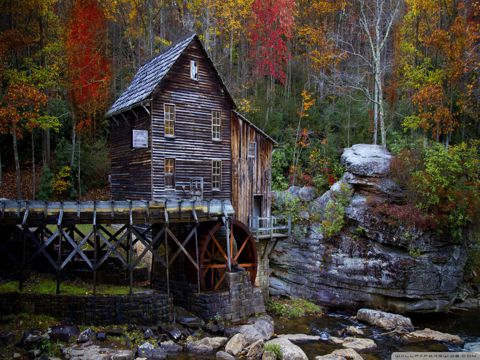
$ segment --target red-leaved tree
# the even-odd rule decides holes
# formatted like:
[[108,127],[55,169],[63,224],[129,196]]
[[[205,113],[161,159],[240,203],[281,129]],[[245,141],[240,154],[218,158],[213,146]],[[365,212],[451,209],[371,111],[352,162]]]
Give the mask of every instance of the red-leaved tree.
[[98,125],[95,121],[103,116],[109,95],[109,88],[111,77],[110,63],[106,56],[106,19],[102,8],[96,0],[77,0],[73,8],[67,27],[66,45],[69,85],[69,97],[75,118],[76,130],[81,131],[91,131],[93,136]]
[[253,19],[249,33],[249,38],[252,50],[251,55],[254,62],[255,72],[260,76],[270,76],[284,83],[285,79],[285,69],[287,62],[290,57],[290,53],[287,42],[293,36],[294,24],[295,0],[255,0],[252,7],[253,15]]
[[[73,7],[67,27],[66,38],[66,49],[69,85],[68,92],[73,120],[72,153],[69,167],[73,168],[75,155],[76,132],[90,134],[91,138],[95,138],[96,131],[101,125],[109,96],[109,89],[111,77],[110,61],[106,57],[107,32],[106,25],[106,19],[103,9],[97,0],[77,0]],[[80,174],[80,156],[78,156],[78,196],[81,197]],[[77,147],[80,155],[80,146]]]

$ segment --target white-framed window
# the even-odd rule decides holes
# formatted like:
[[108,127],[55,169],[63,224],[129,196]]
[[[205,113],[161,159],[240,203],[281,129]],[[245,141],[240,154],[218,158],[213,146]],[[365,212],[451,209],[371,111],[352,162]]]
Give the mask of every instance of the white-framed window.
[[167,137],[174,137],[175,135],[175,124],[176,112],[175,105],[173,104],[164,104],[164,136]]
[[164,174],[165,188],[168,189],[174,189],[175,187],[175,159],[173,158],[165,158],[164,161]]
[[215,191],[220,191],[221,189],[221,181],[222,161],[220,160],[212,160],[212,190]]
[[212,111],[212,140],[221,140],[221,116],[220,111]]
[[256,158],[257,147],[257,143],[255,142],[249,142],[248,147],[248,158]]
[[195,60],[191,60],[190,63],[190,75],[191,79],[196,80],[198,80],[198,66],[196,61]]

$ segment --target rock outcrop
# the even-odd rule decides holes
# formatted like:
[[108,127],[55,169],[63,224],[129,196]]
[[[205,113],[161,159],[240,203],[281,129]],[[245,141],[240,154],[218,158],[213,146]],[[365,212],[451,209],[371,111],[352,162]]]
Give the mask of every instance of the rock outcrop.
[[[280,242],[271,254],[270,263],[271,272],[270,291],[271,295],[291,295],[305,298],[321,304],[350,307],[368,306],[401,313],[420,311],[427,312],[448,310],[454,301],[463,276],[466,254],[464,246],[447,237],[425,231],[387,216],[378,210],[378,204],[385,206],[402,203],[404,196],[402,189],[388,176],[392,155],[381,146],[359,144],[345,150],[341,159],[347,171],[339,182],[333,185],[330,190],[312,201],[302,201],[308,210],[308,224],[302,227],[303,231],[294,231],[295,237]],[[341,197],[349,202],[344,208],[344,226],[340,232],[327,238],[320,223],[328,216],[328,204],[337,201]],[[299,196],[300,189],[293,189],[278,196],[278,204],[292,196]]]

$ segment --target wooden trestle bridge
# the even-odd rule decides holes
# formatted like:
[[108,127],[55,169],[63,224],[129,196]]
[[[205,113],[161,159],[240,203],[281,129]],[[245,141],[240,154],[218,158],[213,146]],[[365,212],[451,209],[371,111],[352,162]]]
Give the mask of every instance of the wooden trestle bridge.
[[[130,293],[133,287],[133,272],[149,252],[152,256],[152,272],[154,262],[163,266],[166,276],[166,290],[170,293],[169,271],[178,257],[184,254],[186,277],[198,291],[218,290],[221,286],[226,272],[237,266],[248,270],[254,281],[256,275],[257,257],[254,240],[247,228],[241,223],[233,220],[234,210],[229,200],[190,201],[186,200],[139,201],[109,201],[57,202],[0,200],[0,250],[4,258],[8,258],[12,265],[22,273],[18,286],[22,287],[23,273],[27,266],[38,257],[44,257],[57,274],[57,293],[59,292],[62,272],[73,260],[84,262],[92,274],[94,295],[96,290],[98,270],[110,256],[117,257],[129,275]],[[16,252],[6,245],[8,239],[16,244]],[[137,254],[134,250],[138,242],[144,246]]]

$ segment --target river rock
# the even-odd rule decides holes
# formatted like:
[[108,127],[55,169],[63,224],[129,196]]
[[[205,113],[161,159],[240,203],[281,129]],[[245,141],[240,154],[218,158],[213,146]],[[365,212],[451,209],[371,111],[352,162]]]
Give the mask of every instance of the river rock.
[[308,360],[308,358],[301,348],[291,342],[285,338],[276,338],[267,342],[265,345],[270,344],[275,344],[279,345],[281,350],[283,359],[296,360]]
[[262,340],[258,340],[248,346],[246,355],[246,359],[249,360],[258,360],[262,357],[264,345],[264,343]]
[[166,341],[160,342],[160,348],[169,354],[172,354],[180,352],[183,350],[183,347],[180,345],[170,340]]
[[240,333],[238,333],[233,336],[227,343],[225,347],[225,351],[235,356],[237,356],[245,347],[247,343],[247,341],[244,335]]
[[84,343],[71,346],[64,347],[62,350],[63,355],[66,359],[85,360],[89,360],[93,359],[98,360],[134,360],[134,352],[130,350],[120,350],[111,348],[103,347],[90,343]]
[[315,188],[311,186],[303,186],[298,192],[297,196],[303,201],[308,202],[312,201],[315,197]]
[[225,360],[235,360],[235,357],[228,353],[223,351],[220,351],[216,353],[216,359]]
[[[359,145],[345,150],[342,158],[348,172],[324,194],[310,203],[310,223],[301,235],[280,241],[270,255],[270,294],[274,296],[293,296],[307,299],[322,305],[346,307],[372,307],[396,313],[417,312],[436,312],[447,311],[455,301],[462,278],[467,256],[466,246],[447,236],[416,228],[412,225],[394,221],[383,212],[378,211],[378,206],[400,206],[405,197],[401,190],[387,174],[392,156],[382,147],[371,145]],[[321,222],[324,218],[328,202],[337,200],[339,188],[349,189],[344,214],[344,228],[328,239],[322,232]]]
[[363,360],[362,356],[352,349],[338,349],[327,355],[320,356],[316,356],[314,360]]
[[277,359],[275,353],[274,353],[270,351],[264,351],[262,355],[262,360],[275,360]]
[[227,342],[228,338],[224,337],[207,337],[200,340],[192,341],[186,343],[186,349],[190,352],[197,354],[211,354],[213,353]]
[[448,343],[456,345],[463,345],[464,341],[457,335],[453,335],[429,329],[430,328],[426,328],[422,330],[417,330],[406,334],[402,334],[402,339],[408,342],[414,342],[435,341]]
[[11,344],[15,341],[15,334],[12,332],[3,332],[1,333],[0,334],[0,345],[5,346],[7,346]]
[[356,316],[357,320],[364,322],[370,325],[379,327],[385,330],[390,331],[394,330],[401,331],[413,331],[414,329],[413,325],[410,318],[400,315],[376,310],[368,309],[359,309]]
[[50,338],[54,341],[58,340],[64,342],[68,342],[71,337],[78,336],[80,333],[80,329],[75,325],[56,325],[49,329],[49,334]]
[[273,319],[267,315],[263,315],[258,317],[252,318],[249,319],[249,324],[242,325],[225,328],[225,332],[226,336],[232,336],[235,334],[239,333],[243,334],[248,345],[258,340],[266,341],[272,337],[274,333],[274,328]]
[[320,341],[320,336],[313,335],[299,334],[282,334],[277,336],[280,338],[285,338],[295,344],[300,344],[312,342]]
[[348,327],[344,329],[344,332],[349,335],[354,336],[363,336],[365,335],[363,330],[354,326],[348,326]]
[[175,307],[176,315],[176,321],[180,324],[189,328],[197,329],[202,327],[205,326],[205,322],[197,316],[180,307]]
[[95,333],[89,328],[87,328],[80,333],[77,339],[77,342],[80,343],[84,343],[89,341],[95,338]]
[[340,345],[347,348],[359,351],[367,351],[376,349],[377,347],[376,343],[371,339],[351,337],[342,338],[334,337],[330,337],[329,342],[336,345]]

